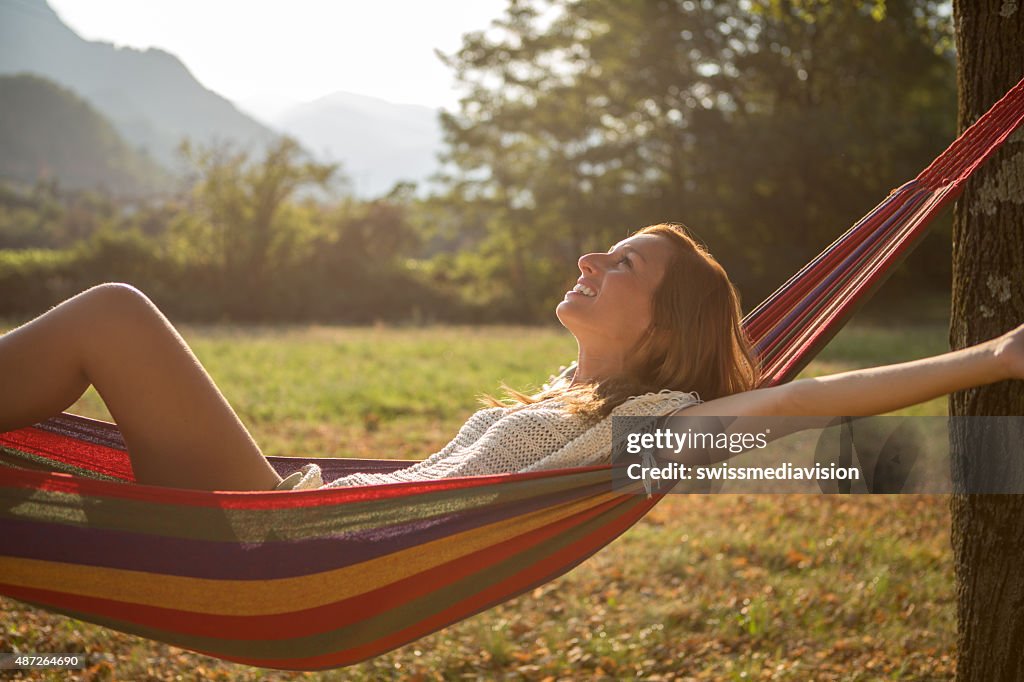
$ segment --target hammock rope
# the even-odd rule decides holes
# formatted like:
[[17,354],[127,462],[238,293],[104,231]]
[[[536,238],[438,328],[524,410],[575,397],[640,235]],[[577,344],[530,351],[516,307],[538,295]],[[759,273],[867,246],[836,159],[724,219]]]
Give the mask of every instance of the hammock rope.
[[[631,527],[660,499],[611,488],[610,466],[361,487],[288,492],[203,492],[127,484],[133,478],[124,443],[115,425],[65,414],[32,427],[0,435],[0,461],[48,469],[44,472],[0,465],[0,594],[66,615],[232,661],[271,668],[311,670],[341,667],[379,655],[532,589],[570,570]],[[793,378],[917,243],[936,214],[959,194],[968,178],[1024,120],[1024,81],[1020,82],[916,178],[895,191],[745,317],[744,325],[763,363],[765,386]],[[271,458],[272,466],[284,476],[315,460],[329,479],[356,471],[389,471],[413,464],[409,461]]]
[[906,256],[920,240],[935,217],[962,193],[964,185],[971,175],[995,153],[1024,120],[1024,83],[1023,79],[966,130],[915,179],[900,187],[777,290],[746,317],[746,328],[762,360],[767,385],[792,379],[834,335],[864,301],[871,296],[884,279]]

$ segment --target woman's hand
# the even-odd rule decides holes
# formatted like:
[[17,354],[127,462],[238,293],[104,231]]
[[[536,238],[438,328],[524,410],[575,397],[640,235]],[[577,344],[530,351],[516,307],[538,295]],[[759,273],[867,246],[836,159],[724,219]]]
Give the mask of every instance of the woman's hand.
[[994,340],[994,354],[1000,363],[1007,379],[1024,379],[1024,324]]

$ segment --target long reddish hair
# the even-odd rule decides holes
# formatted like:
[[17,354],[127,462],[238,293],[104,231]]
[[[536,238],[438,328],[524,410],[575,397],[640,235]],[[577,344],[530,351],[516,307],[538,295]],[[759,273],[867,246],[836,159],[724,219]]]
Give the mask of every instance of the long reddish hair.
[[[642,228],[633,234],[649,234],[664,237],[671,245],[672,251],[663,278],[652,296],[652,323],[644,333],[631,355],[633,360],[623,375],[594,384],[575,385],[571,388],[557,386],[533,396],[509,390],[512,405],[524,405],[560,396],[570,411],[597,417],[607,417],[614,408],[632,396],[666,389],[697,393],[702,400],[710,400],[754,388],[759,380],[759,368],[741,324],[742,314],[739,295],[724,269],[710,253],[690,235],[685,226],[677,223],[663,223]],[[484,398],[489,405],[511,404]]]
[[742,327],[742,311],[738,292],[719,262],[679,224],[665,223],[643,228],[636,233],[662,236],[672,243],[673,251],[663,278],[654,294],[652,304],[652,322],[636,348],[634,366],[630,368],[636,382],[644,385],[697,392],[703,400],[708,400],[748,390],[755,386],[759,377],[758,365]]

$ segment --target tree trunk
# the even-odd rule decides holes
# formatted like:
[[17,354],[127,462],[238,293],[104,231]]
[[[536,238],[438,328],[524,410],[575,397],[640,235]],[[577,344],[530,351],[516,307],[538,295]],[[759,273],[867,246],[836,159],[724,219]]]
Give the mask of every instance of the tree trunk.
[[[954,486],[960,493],[951,496],[952,532],[958,602],[957,679],[963,681],[1015,681],[1024,679],[1024,495],[962,495],[964,480],[977,470],[976,462],[1005,458],[1006,463],[1019,462],[1024,455],[1024,445],[1002,438],[997,447],[982,447],[979,440],[971,435],[969,420],[961,419],[951,426]],[[972,178],[955,207],[953,231],[953,300],[950,339],[952,348],[961,348],[994,337],[1024,320],[1024,132],[1018,130],[1001,150]],[[1024,75],[1024,10],[1016,0],[954,0],[958,52],[959,128],[963,131]],[[1024,415],[1024,393],[1020,382],[1006,382],[950,396],[950,415]]]

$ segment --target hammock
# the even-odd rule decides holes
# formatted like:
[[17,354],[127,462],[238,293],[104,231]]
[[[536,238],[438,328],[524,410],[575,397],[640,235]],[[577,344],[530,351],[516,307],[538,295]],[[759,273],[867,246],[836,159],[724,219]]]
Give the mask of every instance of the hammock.
[[[35,426],[0,435],[0,457],[17,464],[43,466],[48,472],[0,466],[0,594],[66,615],[240,663],[272,668],[309,670],[341,667],[381,654],[525,592],[570,570],[630,527],[661,498],[611,490],[609,466],[362,487],[289,492],[204,492],[125,484],[133,475],[116,425],[65,414]],[[762,360],[766,386],[794,378],[922,236],[930,220],[960,193],[969,175],[997,149],[1024,118],[1023,80],[914,180],[900,187],[746,317],[744,323]],[[407,461],[270,458],[282,476],[316,460],[328,479],[359,470],[389,471],[413,464]]]

